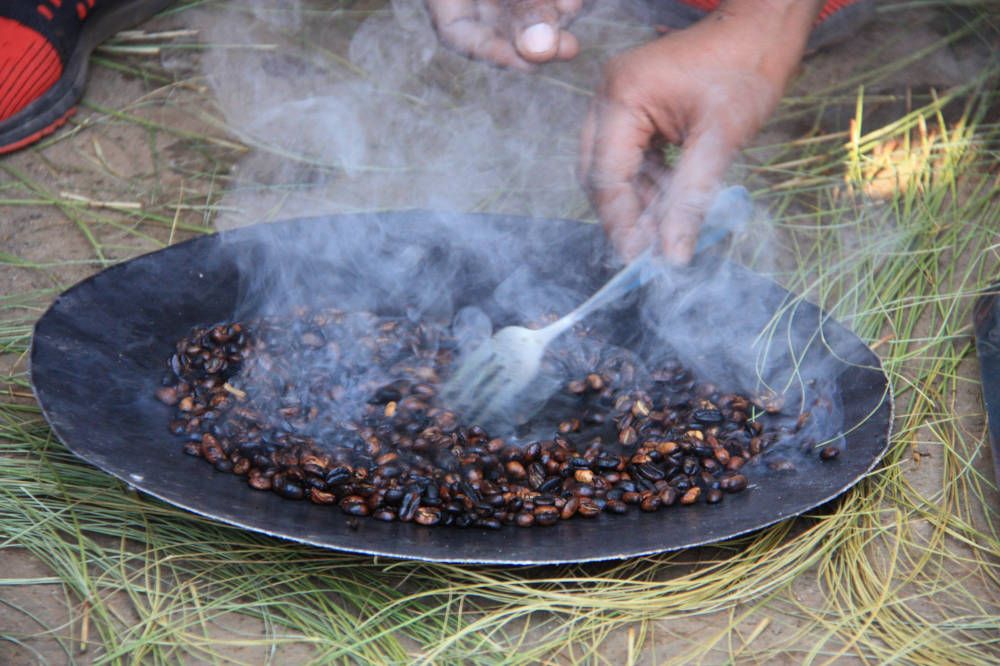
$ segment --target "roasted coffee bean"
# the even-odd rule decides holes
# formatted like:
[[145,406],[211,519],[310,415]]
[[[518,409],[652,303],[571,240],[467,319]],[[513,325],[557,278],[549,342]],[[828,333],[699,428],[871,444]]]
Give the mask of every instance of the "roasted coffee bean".
[[587,375],[585,380],[588,388],[592,391],[601,391],[605,385],[604,379],[598,374],[592,373]]
[[252,470],[248,476],[248,484],[255,489],[260,490],[270,490],[272,487],[272,478],[260,473],[255,470]]
[[281,475],[276,475],[273,480],[272,489],[278,494],[288,499],[302,499],[304,496],[304,490],[300,484]]
[[316,504],[333,504],[337,499],[333,493],[325,492],[314,488],[310,488],[309,493],[309,499]]
[[659,498],[664,506],[672,506],[676,502],[678,495],[678,491],[674,488],[669,486],[663,489],[659,494]]
[[722,413],[716,409],[698,409],[693,412],[694,419],[703,424],[710,425],[714,425],[722,423],[724,420]]
[[505,468],[509,477],[514,480],[522,480],[526,478],[527,474],[523,465],[519,461],[513,460],[506,463]]
[[769,469],[781,472],[792,472],[796,469],[795,465],[791,461],[784,459],[775,459],[768,463]]
[[840,452],[839,448],[831,445],[823,448],[820,453],[820,458],[825,461],[832,460],[839,456]]
[[554,525],[560,518],[560,511],[554,506],[544,506],[537,506],[533,511],[536,523],[540,525],[547,526]]
[[441,513],[440,509],[433,507],[421,506],[416,511],[413,520],[420,525],[429,526],[438,524],[441,520]]
[[[306,497],[316,504],[339,503],[346,513],[432,525],[498,527],[503,524],[553,524],[556,520],[625,512],[629,502],[649,511],[703,494],[713,502],[715,489],[737,492],[746,486],[745,477],[733,473],[751,456],[760,456],[783,432],[746,418],[751,401],[698,382],[674,360],[649,369],[652,381],[644,386],[633,363],[622,355],[595,356],[586,362],[595,369],[565,387],[579,411],[563,416],[553,439],[533,441],[522,447],[463,421],[439,399],[437,389],[452,362],[455,343],[442,325],[359,313],[291,308],[291,316],[267,316],[244,325],[233,323],[195,329],[177,345],[156,397],[175,409],[170,428],[188,453],[201,457],[223,471],[246,475],[248,485],[294,499]],[[350,386],[330,374],[337,364],[358,375],[378,369],[394,381]],[[356,419],[341,419],[339,410],[353,400],[366,406]],[[607,421],[617,442],[602,443]],[[351,356],[353,347],[363,352],[364,361]]]
[[516,514],[515,523],[520,527],[529,527],[533,525],[535,521],[535,517],[532,512],[522,511]]
[[325,481],[329,486],[333,486],[344,483],[352,479],[353,475],[351,469],[342,465],[331,470],[326,474]]
[[709,489],[706,493],[706,502],[709,504],[715,504],[719,502],[723,499],[723,494],[721,490],[717,489]]
[[409,521],[415,518],[417,510],[420,506],[420,498],[421,494],[420,490],[416,488],[412,488],[405,493],[400,506],[399,515],[400,520],[405,521]]
[[741,474],[733,474],[725,476],[720,479],[720,486],[722,490],[735,493],[744,490],[748,484],[747,478]]
[[627,505],[623,502],[619,500],[608,499],[605,508],[606,511],[615,514],[623,514],[627,513],[628,509]]
[[681,498],[679,502],[683,505],[687,505],[694,504],[698,499],[701,493],[701,489],[697,486],[693,486],[687,490]]
[[343,498],[339,504],[343,512],[355,516],[365,516],[369,515],[370,511],[364,498],[356,495],[351,495]]
[[537,489],[545,482],[545,468],[539,463],[532,463],[528,469],[528,478],[529,484],[532,488]]
[[640,493],[632,491],[623,493],[622,498],[621,498],[624,503],[629,504],[637,504],[641,501],[641,497]]
[[619,433],[618,440],[622,446],[631,446],[637,442],[638,436],[634,429],[631,427],[627,427]]
[[561,511],[560,517],[565,520],[571,518],[577,511],[580,507],[580,498],[575,496],[567,500]]
[[[577,512],[581,517],[588,518],[595,517],[601,513],[601,507],[598,501],[585,498],[580,498],[579,505]],[[620,505],[624,507],[623,503],[619,502]]]
[[640,502],[640,509],[649,512],[657,511],[661,507],[662,502],[659,496],[651,492],[644,493]]
[[156,398],[165,404],[171,406],[176,405],[180,399],[177,388],[176,386],[165,386],[157,389],[155,393]]
[[496,517],[483,517],[485,518],[480,518],[475,521],[475,526],[488,529],[502,529],[502,523]]
[[644,478],[650,481],[657,481],[663,479],[665,475],[661,468],[652,463],[645,463],[636,467],[636,472]]

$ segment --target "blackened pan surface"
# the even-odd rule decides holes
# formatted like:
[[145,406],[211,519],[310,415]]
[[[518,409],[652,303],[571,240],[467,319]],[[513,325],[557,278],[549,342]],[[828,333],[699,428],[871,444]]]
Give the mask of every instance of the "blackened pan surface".
[[[410,291],[395,278],[379,278],[369,258],[350,251],[331,261],[316,248],[338,246],[342,237],[355,243],[389,239],[395,247],[424,246],[413,280],[454,246],[434,246],[433,235],[415,233],[433,216],[419,211],[296,220],[245,228],[196,239],[114,266],[81,282],[60,296],[36,325],[31,356],[31,374],[35,393],[54,432],[79,457],[146,493],[195,513],[265,534],[344,551],[433,561],[518,564],[579,562],[631,557],[714,542],[758,529],[817,507],[848,489],[875,467],[887,448],[892,414],[891,392],[878,358],[855,336],[811,304],[798,300],[769,280],[729,264],[702,267],[747,299],[741,315],[709,315],[695,306],[687,318],[706,316],[706,327],[734,327],[733,340],[760,339],[759,331],[772,330],[771,344],[789,359],[783,373],[795,375],[792,367],[818,367],[819,377],[799,377],[807,384],[826,384],[840,397],[837,422],[824,434],[844,450],[836,460],[822,464],[814,452],[789,454],[799,471],[778,473],[763,464],[747,471],[753,486],[719,504],[669,508],[650,514],[634,510],[626,515],[564,521],[547,528],[485,530],[422,526],[365,519],[353,530],[338,509],[251,490],[241,477],[216,472],[204,461],[185,455],[178,439],[166,432],[172,409],[152,399],[177,340],[196,326],[253,315],[265,284],[280,290],[285,280],[306,284],[308,294],[333,293],[348,286],[378,296],[372,301],[405,300]],[[490,229],[489,253],[514,253],[537,280],[549,280],[585,294],[609,275],[608,252],[599,229],[579,222],[480,215],[434,216]],[[452,310],[466,303],[486,303],[506,268],[486,267],[478,254],[454,269],[439,293]],[[638,309],[631,306],[608,317],[624,344],[639,335]],[[750,354],[736,343],[720,351],[703,350],[715,372],[725,375],[727,354]],[[565,270],[567,256],[583,270]],[[725,385],[730,377],[714,376],[715,383]]]

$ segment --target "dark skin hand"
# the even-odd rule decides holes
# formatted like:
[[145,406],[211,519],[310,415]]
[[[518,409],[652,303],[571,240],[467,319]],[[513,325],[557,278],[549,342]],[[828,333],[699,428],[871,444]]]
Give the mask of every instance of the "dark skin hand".
[[488,61],[501,66],[530,71],[538,64],[555,60],[570,60],[579,53],[579,43],[573,34],[564,29],[581,9],[582,0],[427,0],[427,6],[439,36],[446,45],[469,57]]
[[[627,260],[652,245],[658,245],[667,258],[680,264],[691,260],[703,217],[738,149],[750,141],[773,111],[802,56],[811,27],[822,6],[822,0],[730,0],[699,23],[616,56],[607,63],[582,132],[579,174],[611,240]],[[553,25],[563,26],[576,12],[558,13],[560,2],[493,2],[466,0],[428,0],[440,38],[462,52],[504,66],[524,68],[552,59],[573,57],[579,46],[564,29],[543,58],[527,59],[519,47],[524,41],[517,32],[544,9]],[[681,155],[672,173],[666,173],[661,150],[666,143],[681,146]],[[447,4],[451,12],[440,11]]]

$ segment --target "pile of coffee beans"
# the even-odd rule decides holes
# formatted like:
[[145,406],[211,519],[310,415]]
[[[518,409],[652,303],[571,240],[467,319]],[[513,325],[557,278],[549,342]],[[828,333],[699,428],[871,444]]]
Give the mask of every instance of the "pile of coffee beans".
[[526,441],[492,436],[477,425],[465,423],[437,399],[437,389],[456,352],[448,327],[365,313],[298,309],[287,314],[196,329],[178,343],[156,398],[176,409],[168,429],[184,440],[184,451],[207,461],[218,470],[243,476],[252,488],[272,491],[285,498],[335,506],[351,516],[460,527],[547,526],[563,520],[705,502],[713,505],[749,486],[744,465],[758,462],[763,451],[784,434],[766,426],[760,415],[777,407],[697,381],[677,361],[666,359],[640,372],[626,355],[606,354],[565,387],[560,397],[571,413],[553,424],[549,436]]

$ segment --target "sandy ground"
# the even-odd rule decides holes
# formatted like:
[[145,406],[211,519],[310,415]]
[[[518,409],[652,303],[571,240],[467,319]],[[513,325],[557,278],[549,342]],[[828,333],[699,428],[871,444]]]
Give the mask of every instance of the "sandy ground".
[[[211,197],[212,187],[201,174],[232,162],[233,152],[225,145],[216,146],[217,154],[202,154],[180,137],[122,121],[94,109],[130,109],[155,123],[201,131],[206,126],[191,113],[206,93],[198,79],[144,99],[158,84],[128,73],[97,65],[91,71],[86,100],[92,108],[83,108],[61,139],[41,151],[23,152],[3,159],[3,163],[41,187],[40,197],[78,194],[96,200],[136,201],[173,219],[192,224],[212,223],[212,214],[194,210],[171,211],[170,206],[178,201],[196,202]],[[65,287],[101,268],[93,249],[70,211],[52,205],[0,207],[0,250],[38,263],[71,262],[39,271],[0,265],[0,294],[20,294],[53,287]],[[810,58],[796,87],[803,90],[856,73],[858,57],[871,44],[897,43],[899,51],[914,50],[938,37],[944,31],[933,12],[914,12],[910,25],[878,24],[867,28],[853,43]],[[28,636],[42,626],[58,628],[74,625],[74,635],[79,619],[71,613],[75,603],[64,596],[59,586],[42,584],[0,588],[0,603],[21,611],[0,610],[0,632]],[[885,83],[885,90],[945,88],[966,79],[983,65],[975,45],[960,45],[892,75]],[[157,241],[177,240],[188,235],[166,224],[145,224],[142,230],[151,240],[107,224],[97,229],[109,263],[155,248]],[[82,651],[69,658],[53,641],[41,636],[26,641],[27,648],[0,643],[0,664],[88,663],[91,655]],[[7,579],[44,579],[52,574],[29,553],[5,550],[1,576]],[[968,427],[973,430],[982,428],[981,401],[973,385],[957,397],[957,409],[968,416]],[[909,478],[919,487],[934,488],[941,473],[939,462],[931,456],[914,465]],[[831,106],[825,119],[827,132],[844,128],[854,109],[846,103]],[[765,626],[755,647],[762,647],[794,628],[795,621],[787,618]],[[197,71],[197,55],[172,55],[162,63],[168,71]],[[157,19],[144,27],[148,30],[197,27],[184,15]],[[627,635],[610,637],[604,650],[613,663],[625,656]],[[254,620],[232,617],[226,630],[247,635],[263,632]],[[796,595],[805,600],[821,595],[811,578],[796,585]],[[643,658],[649,664],[669,656],[676,648],[666,643]],[[296,661],[308,653],[292,650],[275,658],[275,662]],[[692,633],[722,618],[707,617],[689,623]],[[241,656],[251,662],[265,658],[265,653],[248,651]],[[875,111],[890,119],[899,110],[890,106]],[[23,360],[6,358],[4,364],[21,366]],[[773,129],[794,135],[799,127]],[[210,129],[212,136],[225,137],[223,131]],[[748,634],[756,627],[748,625],[741,633]],[[0,180],[13,177],[8,173],[0,173]]]

